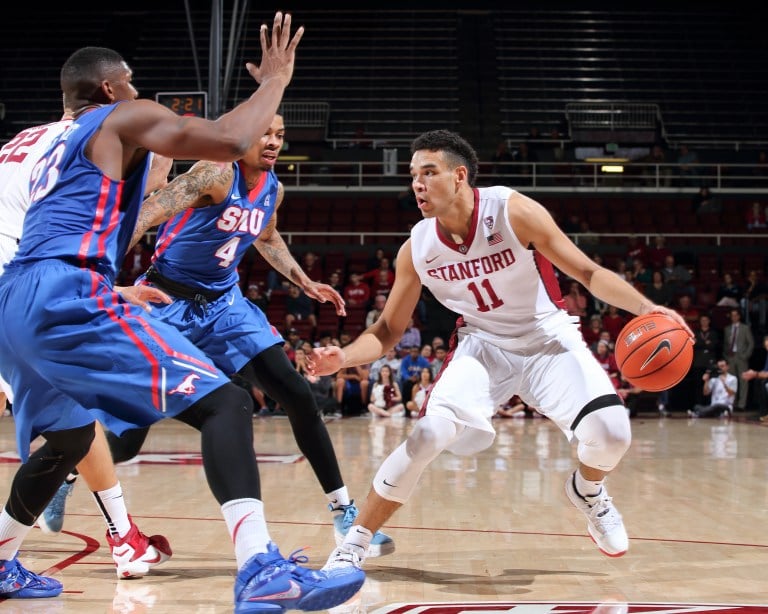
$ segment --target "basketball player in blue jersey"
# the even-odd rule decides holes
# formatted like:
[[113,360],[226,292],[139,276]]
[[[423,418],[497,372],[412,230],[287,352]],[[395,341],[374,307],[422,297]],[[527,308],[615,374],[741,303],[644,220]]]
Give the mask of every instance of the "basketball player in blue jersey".
[[[109,448],[102,429],[96,428],[95,437],[86,456],[78,464],[107,527],[106,539],[114,561],[118,579],[142,577],[153,567],[168,560],[172,553],[166,538],[160,535],[146,536],[138,528],[129,516],[121,486],[116,474]],[[0,150],[0,226],[5,232],[0,233],[0,275],[6,262],[11,260],[16,251],[25,215],[30,205],[30,182],[33,171],[50,146],[72,124],[71,112],[66,111],[60,121],[29,128],[20,132]],[[146,298],[171,302],[169,297],[155,288],[130,287],[116,288],[126,300],[147,309]],[[147,191],[158,189],[166,185],[172,160],[161,156],[154,156],[147,182]],[[38,523],[45,533],[62,529],[55,515],[49,515],[48,508],[38,518]],[[48,505],[55,509],[57,503],[62,506],[71,487],[65,482]],[[0,390],[5,390],[10,402],[14,402],[13,392],[0,376]]]
[[[264,24],[260,32],[262,63],[245,65],[259,86],[249,99],[214,121],[180,116],[150,100],[135,100],[131,69],[116,51],[88,46],[73,53],[62,66],[61,81],[65,107],[72,109],[74,120],[33,169],[30,207],[25,218],[19,249],[0,277],[0,371],[16,395],[15,422],[17,445],[22,463],[12,483],[10,496],[0,516],[0,595],[22,598],[55,596],[61,592],[60,582],[23,570],[17,558],[19,546],[62,481],[86,454],[94,437],[95,409],[108,429],[118,434],[172,416],[201,431],[203,464],[210,489],[219,503],[234,546],[238,569],[234,589],[235,612],[281,612],[286,609],[315,610],[338,606],[359,590],[365,574],[313,571],[284,558],[270,537],[265,519],[251,425],[253,405],[248,393],[236,385],[176,329],[126,303],[112,286],[130,242],[144,191],[150,150],[170,158],[207,158],[224,162],[241,158],[264,134],[292,77],[295,53],[304,28],[291,35],[291,17],[277,12],[271,30]],[[47,443],[30,455],[30,441],[40,434]]]
[[[313,467],[334,514],[335,539],[340,544],[358,512],[344,484],[338,462],[320,410],[308,384],[291,363],[283,349],[284,339],[257,306],[243,296],[239,284],[238,266],[247,249],[253,244],[268,263],[317,301],[332,301],[339,315],[346,315],[343,298],[329,285],[310,280],[295,259],[276,228],[277,212],[283,201],[284,187],[273,170],[285,140],[284,118],[278,113],[258,143],[234,164],[201,161],[143,202],[131,244],[139,242],[147,230],[160,224],[151,268],[137,279],[136,285],[152,284],[176,299],[170,305],[154,305],[151,315],[178,329],[227,375],[238,375],[265,391],[287,414],[298,446]],[[122,437],[108,436],[115,461],[124,461],[137,455],[149,429],[126,431]],[[380,531],[372,538],[367,556],[379,556],[394,552],[394,541]]]
[[323,569],[358,568],[364,559],[369,538],[413,495],[422,472],[444,450],[466,455],[478,453],[492,444],[496,433],[492,420],[495,408],[514,395],[552,420],[569,438],[578,440],[578,468],[566,478],[566,496],[586,516],[589,535],[603,553],[614,558],[626,553],[629,543],[622,519],[607,493],[603,478],[616,467],[630,446],[631,432],[628,414],[608,377],[584,341],[577,319],[566,312],[553,267],[581,283],[595,296],[633,314],[666,313],[692,334],[679,313],[653,303],[613,272],[598,265],[569,240],[542,205],[505,186],[475,188],[479,159],[471,146],[456,133],[440,130],[424,133],[412,142],[411,182],[423,219],[411,229],[411,235],[398,252],[395,283],[380,318],[345,348],[317,348],[309,365],[312,373],[323,374],[372,361],[398,342],[425,285],[439,302],[460,315],[446,359],[420,411],[420,416],[408,438],[383,461],[354,525],[341,546],[332,553]]

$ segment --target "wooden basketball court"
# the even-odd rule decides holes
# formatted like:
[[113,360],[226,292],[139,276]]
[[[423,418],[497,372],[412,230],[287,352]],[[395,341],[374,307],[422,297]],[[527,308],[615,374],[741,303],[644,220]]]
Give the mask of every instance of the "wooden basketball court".
[[[584,517],[567,501],[563,485],[575,462],[574,449],[547,419],[498,419],[496,444],[477,457],[465,458],[443,453],[424,474],[419,492],[384,529],[397,541],[394,555],[367,560],[368,581],[359,594],[333,614],[416,610],[437,612],[507,610],[538,614],[549,611],[598,613],[719,611],[768,612],[768,522],[768,429],[754,422],[657,417],[633,419],[633,446],[607,485],[625,520],[631,540],[629,554],[616,560],[602,555],[587,536]],[[104,537],[105,526],[82,479],[69,500],[63,533],[47,536],[35,527],[21,550],[21,561],[33,571],[51,573],[65,584],[60,598],[0,602],[0,612],[82,614],[186,613],[213,614],[232,612],[235,565],[232,547],[218,507],[205,484],[196,431],[172,420],[154,426],[138,461],[117,468],[131,514],[145,533],[164,533],[174,548],[174,557],[143,579],[118,582]],[[286,418],[272,417],[253,419],[270,531],[284,555],[304,546],[312,567],[321,567],[334,544],[330,511],[310,467],[297,450]],[[404,439],[413,424],[412,420],[366,417],[337,419],[328,423],[351,494],[361,502],[377,467],[388,452]],[[12,417],[0,420],[4,497],[17,466]],[[722,604],[718,607],[639,606],[645,604]]]

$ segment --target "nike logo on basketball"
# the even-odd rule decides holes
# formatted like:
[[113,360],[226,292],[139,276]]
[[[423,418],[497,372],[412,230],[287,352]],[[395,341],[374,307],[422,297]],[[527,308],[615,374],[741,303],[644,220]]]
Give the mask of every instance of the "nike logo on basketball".
[[438,255],[431,258],[426,259],[426,264],[429,264],[436,260],[436,259],[440,257],[440,255]]
[[292,599],[300,597],[302,593],[300,585],[293,580],[289,580],[290,589],[284,591],[265,595],[250,597],[247,601],[256,601],[278,599]]
[[395,488],[398,486],[391,484],[385,479],[383,479],[383,484],[390,487]]
[[642,371],[660,352],[664,349],[671,353],[671,342],[667,339],[662,339],[653,351],[644,362],[640,367],[640,371]]

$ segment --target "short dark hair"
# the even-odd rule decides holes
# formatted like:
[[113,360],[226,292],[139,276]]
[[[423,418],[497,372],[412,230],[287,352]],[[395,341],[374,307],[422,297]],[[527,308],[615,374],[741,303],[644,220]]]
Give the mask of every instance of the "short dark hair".
[[468,182],[470,186],[474,187],[478,172],[479,160],[476,152],[469,142],[456,133],[446,130],[434,130],[422,134],[414,139],[411,145],[411,155],[419,150],[442,151],[449,162],[453,163],[454,167],[461,165],[466,166],[468,173]]
[[99,91],[103,80],[117,69],[123,68],[124,58],[117,52],[111,49],[103,47],[88,46],[79,49],[72,53],[62,66],[60,77],[60,84],[65,100],[92,100],[96,102],[104,102],[99,97]]

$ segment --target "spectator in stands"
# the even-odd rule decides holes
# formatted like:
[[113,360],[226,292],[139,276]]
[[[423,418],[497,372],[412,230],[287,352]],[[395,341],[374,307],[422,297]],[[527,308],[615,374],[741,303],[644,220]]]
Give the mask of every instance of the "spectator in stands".
[[328,275],[328,279],[327,284],[329,285],[341,295],[343,295],[344,289],[342,283],[341,271],[338,269],[333,271]]
[[625,312],[623,312],[613,305],[609,305],[607,312],[602,319],[602,328],[610,333],[610,337],[614,340],[617,339],[619,334],[629,320]]
[[343,291],[343,297],[346,303],[349,307],[353,307],[367,308],[370,300],[370,286],[362,280],[362,275],[356,271],[349,274],[349,280]]
[[746,227],[748,231],[762,230],[768,227],[767,217],[768,219],[768,208],[763,208],[761,204],[757,201],[754,201],[746,213]]
[[513,395],[505,404],[497,408],[494,417],[505,418],[525,417],[525,416],[530,410],[529,406],[525,403],[522,400],[518,395]]
[[513,174],[512,181],[512,185],[528,186],[532,185],[535,165],[538,161],[538,157],[534,149],[530,146],[528,142],[522,141],[512,153],[514,162],[523,164],[517,164],[512,168]]
[[371,282],[371,291],[375,297],[378,294],[388,296],[392,288],[392,271],[388,271],[383,269],[378,269],[378,277]]
[[563,297],[567,312],[571,315],[578,316],[584,322],[586,322],[588,301],[586,293],[583,290],[581,284],[577,281],[573,280],[569,282],[569,291]]
[[387,298],[385,294],[377,294],[374,299],[374,303],[372,309],[366,314],[365,323],[366,328],[370,327],[373,323],[377,321],[383,311]]
[[661,270],[654,270],[652,274],[652,282],[644,287],[644,292],[647,297],[655,303],[669,307],[673,303],[675,295],[673,286],[666,281]]
[[301,349],[296,351],[295,360],[296,370],[308,383],[313,396],[317,403],[318,407],[324,415],[329,415],[340,416],[341,414],[339,406],[333,393],[334,378],[328,375],[318,376],[308,373],[306,366],[306,352]]
[[[695,332],[695,343],[693,347],[694,355],[691,370],[691,378],[696,382],[701,381],[704,373],[715,368],[718,356],[722,356],[721,339],[720,333],[711,326],[711,317],[707,314],[701,314],[699,320],[699,324],[698,328]],[[704,404],[705,400],[701,386],[696,386],[696,404]]]
[[400,357],[404,357],[409,351],[412,346],[421,346],[421,341],[422,337],[420,329],[415,326],[414,318],[411,317],[403,335],[395,347]]
[[753,269],[748,272],[744,292],[742,308],[745,318],[745,322],[750,325],[755,325],[761,331],[766,331],[766,314],[768,310],[768,286],[762,277],[762,272]]
[[677,309],[686,322],[694,332],[698,326],[698,322],[700,315],[700,313],[697,307],[693,305],[692,298],[687,294],[682,294],[677,297]]
[[642,173],[645,178],[646,185],[653,187],[669,187],[671,183],[672,169],[668,162],[668,158],[663,146],[657,143],[652,146],[648,154],[638,159],[637,162],[642,165]]
[[599,364],[605,371],[616,389],[620,387],[619,369],[615,359],[615,356],[608,342],[602,339],[597,344],[594,354]]
[[298,285],[294,284],[290,284],[285,303],[286,312],[285,319],[286,328],[291,328],[295,321],[307,321],[312,328],[316,327],[317,321],[314,311],[314,303]]
[[445,347],[445,342],[442,337],[438,336],[434,336],[432,340],[431,344],[434,349],[436,349],[439,347]]
[[513,155],[509,148],[506,140],[502,140],[498,144],[496,149],[491,159],[493,164],[492,167],[493,181],[505,185],[509,183],[506,179],[512,176],[512,166],[510,163],[514,161]]
[[369,395],[369,371],[367,365],[361,365],[342,369],[336,374],[335,387],[335,398],[344,415],[359,415],[367,406]]
[[641,395],[645,392],[643,389],[632,384],[621,375],[619,377],[619,386],[617,389],[617,393],[624,403],[628,413],[631,418],[638,416],[638,403]]
[[143,241],[139,241],[124,259],[122,267],[119,276],[119,285],[128,286],[132,285],[138,276],[142,274],[147,270],[151,263],[152,252]]
[[561,227],[564,233],[569,234],[574,234],[579,232],[580,226],[580,218],[577,213],[572,213],[562,222]]
[[380,368],[384,365],[389,366],[393,375],[393,379],[397,381],[399,379],[399,375],[401,360],[397,355],[395,349],[391,348],[380,358],[370,365],[369,378],[372,382],[377,380]]
[[438,346],[433,348],[434,356],[431,364],[434,377],[440,372],[447,356],[447,349],[443,346]]
[[736,284],[731,273],[725,272],[722,276],[722,280],[717,290],[716,297],[716,304],[719,306],[724,306],[738,308],[740,307],[744,296],[744,290],[737,284]]
[[631,283],[632,278],[631,275],[628,275],[628,267],[632,265],[632,261],[627,262],[624,258],[617,258],[615,266],[612,270],[622,279]]
[[673,290],[676,295],[685,293],[695,300],[696,289],[692,284],[692,274],[685,266],[677,263],[674,255],[668,255],[665,259],[664,265],[661,271],[666,283],[670,284]]
[[261,288],[259,284],[250,284],[246,292],[246,298],[252,303],[258,307],[261,311],[266,312],[268,305],[268,300],[261,291]]
[[763,344],[766,354],[764,365],[761,370],[749,369],[742,374],[742,380],[746,382],[753,381],[753,400],[757,403],[758,415],[761,422],[768,421],[768,335],[763,336]]
[[[741,379],[741,375],[749,369],[749,364],[754,348],[754,338],[750,326],[742,322],[742,317],[740,309],[732,308],[729,314],[731,322],[724,328],[723,339],[723,353],[728,364],[730,370],[736,378]],[[745,381],[739,388],[735,405],[737,409],[744,410],[746,406],[748,387]]]
[[368,259],[366,263],[366,270],[369,271],[379,268],[381,264],[381,260],[386,257],[385,251],[382,247],[378,247],[374,252]]
[[692,211],[698,215],[709,213],[719,213],[721,210],[721,204],[719,199],[713,195],[709,187],[705,185],[700,187],[699,191],[694,196],[692,200]]
[[374,415],[382,417],[395,417],[405,415],[405,406],[402,401],[402,394],[398,384],[389,365],[385,364],[381,366],[377,379],[371,388],[370,402],[367,407],[369,412]]
[[587,220],[583,219],[579,222],[579,227],[577,239],[577,243],[583,250],[588,251],[598,245],[599,241],[599,235],[592,230],[589,225]]
[[313,281],[322,282],[323,278],[323,271],[321,261],[317,254],[311,251],[307,251],[302,258],[302,267],[309,278]]
[[644,288],[652,282],[652,270],[646,267],[645,261],[640,258],[635,258],[632,262],[632,267],[630,272],[631,278],[626,280],[635,285],[635,287],[644,292]]
[[582,335],[587,345],[591,347],[595,346],[600,337],[600,333],[603,331],[602,322],[602,318],[600,314],[595,313],[590,316],[587,327],[582,327]]
[[648,262],[647,253],[647,247],[643,239],[636,235],[630,235],[628,238],[628,243],[625,255],[625,259],[627,267],[631,267],[636,259],[639,259],[646,263]]
[[414,345],[409,348],[408,354],[402,359],[400,369],[400,378],[399,382],[406,404],[411,398],[411,391],[413,384],[419,381],[420,375],[420,370],[424,368],[429,369],[431,374],[431,365],[420,353],[420,345]]
[[369,285],[380,279],[381,272],[384,272],[386,276],[390,286],[394,283],[395,273],[391,267],[389,258],[383,256],[379,261],[379,263],[377,267],[366,272],[362,277]]
[[697,153],[689,148],[685,143],[679,146],[677,159],[679,179],[678,184],[683,187],[694,187],[698,185],[699,168],[696,166],[699,162],[699,158]]
[[431,367],[434,357],[434,350],[430,344],[423,344],[420,351],[421,356],[425,358],[429,362]]
[[645,258],[652,269],[661,269],[664,265],[666,257],[672,254],[671,250],[666,246],[666,237],[663,235],[656,235],[654,238],[654,245],[648,248],[646,254]]
[[422,367],[418,372],[418,379],[411,383],[408,395],[409,399],[406,403],[406,408],[411,418],[417,418],[429,390],[434,380],[434,375],[432,370],[427,367]]

